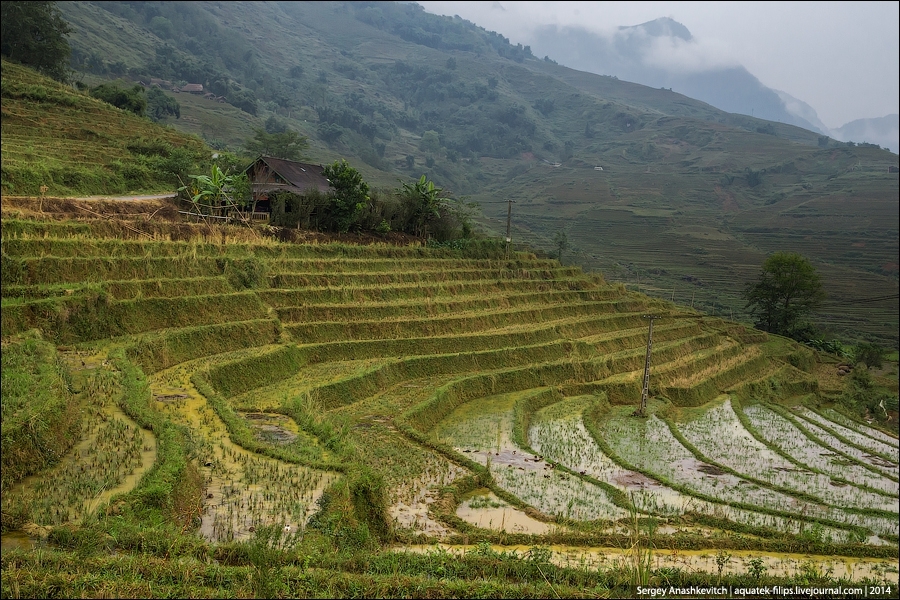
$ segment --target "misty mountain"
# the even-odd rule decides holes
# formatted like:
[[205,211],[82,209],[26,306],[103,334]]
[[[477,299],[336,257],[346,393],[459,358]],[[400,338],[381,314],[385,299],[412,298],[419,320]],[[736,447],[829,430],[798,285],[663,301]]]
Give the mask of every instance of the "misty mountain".
[[812,109],[803,103],[806,110],[792,110],[777,92],[765,86],[742,66],[710,63],[711,58],[698,55],[691,32],[685,26],[669,18],[661,18],[639,25],[619,28],[614,34],[607,36],[576,27],[543,26],[536,29],[529,41],[536,55],[546,55],[560,63],[573,68],[659,88],[667,88],[725,111],[798,126],[822,134],[828,133]]
[[900,148],[900,128],[897,123],[900,119],[900,115],[894,114],[879,118],[857,119],[839,128],[831,129],[824,125],[819,119],[814,109],[806,103],[782,91],[775,90],[784,103],[785,107],[789,112],[810,122],[819,130],[839,141],[875,144],[889,149],[896,154]]
[[858,119],[850,122],[839,128],[832,130],[832,136],[841,141],[866,142],[889,148],[894,153],[900,152],[900,114],[893,114],[878,118]]

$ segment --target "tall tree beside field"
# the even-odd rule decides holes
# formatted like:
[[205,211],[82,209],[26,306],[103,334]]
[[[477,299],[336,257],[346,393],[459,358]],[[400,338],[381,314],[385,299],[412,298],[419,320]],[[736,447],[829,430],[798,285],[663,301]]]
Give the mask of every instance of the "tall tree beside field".
[[301,160],[305,151],[309,145],[308,139],[295,131],[287,129],[283,131],[274,131],[270,132],[263,129],[256,129],[253,139],[245,143],[246,150],[252,154],[269,156],[289,160]]
[[359,215],[364,209],[369,200],[369,186],[363,179],[361,174],[344,159],[324,167],[323,174],[328,180],[332,189],[330,200],[330,216],[333,221],[333,227],[340,232],[347,232],[355,223]]
[[48,76],[60,81],[65,81],[68,77],[68,65],[71,49],[66,36],[71,30],[53,1],[5,1],[0,4],[0,54],[10,59],[35,69]]
[[747,302],[746,306],[755,318],[757,327],[765,331],[799,339],[807,338],[811,332],[811,326],[806,320],[811,313],[820,306],[825,297],[820,276],[810,262],[798,253],[778,252],[773,254],[763,263],[762,270],[756,282],[749,284],[743,294]]

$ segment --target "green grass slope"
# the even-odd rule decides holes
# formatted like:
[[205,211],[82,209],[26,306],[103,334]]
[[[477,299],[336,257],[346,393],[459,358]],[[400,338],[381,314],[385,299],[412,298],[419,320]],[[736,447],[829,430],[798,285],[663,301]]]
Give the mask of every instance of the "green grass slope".
[[23,66],[4,60],[2,64],[2,179],[0,183],[4,195],[39,195],[44,185],[48,195],[84,195],[172,191],[178,186],[178,176],[194,172],[209,161],[210,150],[200,139],[153,123],[42,76]]

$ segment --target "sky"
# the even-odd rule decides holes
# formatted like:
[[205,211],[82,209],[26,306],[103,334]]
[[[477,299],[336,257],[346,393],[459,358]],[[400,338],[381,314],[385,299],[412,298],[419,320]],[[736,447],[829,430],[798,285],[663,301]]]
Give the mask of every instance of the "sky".
[[598,33],[612,32],[619,26],[633,26],[662,17],[672,18],[688,28],[695,40],[690,45],[674,49],[666,58],[671,62],[681,62],[684,69],[696,65],[742,65],[768,87],[785,92],[810,105],[827,128],[837,128],[855,119],[880,117],[900,112],[900,2],[584,2],[562,1],[556,2],[482,1],[418,1],[428,12],[450,16],[457,15],[487,29],[501,33],[513,43],[527,44],[526,32],[539,25],[579,26]]

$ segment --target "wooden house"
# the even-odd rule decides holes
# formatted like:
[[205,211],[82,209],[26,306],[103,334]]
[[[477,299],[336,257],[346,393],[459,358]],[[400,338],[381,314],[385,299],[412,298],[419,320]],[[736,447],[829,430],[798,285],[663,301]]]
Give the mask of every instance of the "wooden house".
[[331,190],[330,183],[323,173],[323,166],[265,156],[260,156],[245,170],[250,180],[253,199],[256,205],[256,211],[271,212],[270,197],[274,192],[284,191],[300,195],[314,189],[326,194]]

